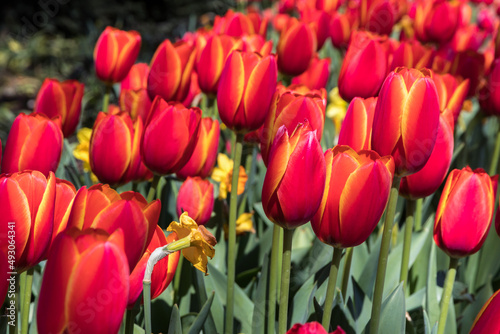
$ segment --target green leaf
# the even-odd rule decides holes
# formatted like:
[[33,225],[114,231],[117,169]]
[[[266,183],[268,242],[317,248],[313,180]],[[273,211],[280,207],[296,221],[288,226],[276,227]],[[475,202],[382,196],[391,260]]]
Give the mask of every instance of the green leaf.
[[435,243],[431,243],[431,250],[429,258],[428,272],[427,283],[426,304],[425,308],[428,314],[431,326],[435,325],[439,319],[440,309],[437,298],[437,276],[436,253],[436,247]]
[[475,300],[471,304],[467,305],[462,313],[462,319],[460,323],[461,333],[468,333],[471,328],[476,316],[490,297],[492,296],[494,292],[490,282],[487,282],[487,284],[483,286],[475,296]]
[[[145,334],[145,330],[143,328],[136,324],[134,324],[133,334]],[[181,333],[180,331],[179,334]],[[168,333],[170,334],[170,332]],[[176,332],[175,334],[177,334]]]
[[492,224],[489,233],[483,246],[480,251],[480,255],[479,266],[477,273],[475,284],[475,289],[480,287],[487,283],[489,275],[492,275],[500,270],[500,262],[496,256],[492,256],[492,254],[500,254],[500,243],[498,240],[498,236],[495,230],[494,224]]
[[301,323],[305,323],[307,320],[313,307],[313,301],[314,295],[317,289],[317,283],[314,275],[311,275],[301,286],[294,296],[293,298],[292,311],[292,315],[290,319],[290,324]]
[[[205,305],[208,301],[206,288],[204,282],[204,276],[201,271],[195,269],[194,274],[196,275],[195,280],[196,280],[197,290],[199,297],[200,305]],[[204,333],[211,334],[216,334],[217,332],[213,317],[211,312],[210,312],[203,326]],[[212,289],[212,295],[214,292]],[[212,300],[213,303],[213,297]]]
[[215,292],[212,292],[212,294],[204,305],[191,326],[189,329],[188,334],[198,334],[202,329],[206,320],[209,315],[211,306],[214,299]]
[[180,314],[177,305],[174,305],[172,309],[169,325],[168,330],[168,334],[182,334],[182,328]]
[[[265,332],[266,320],[266,311],[267,297],[266,292],[268,283],[269,263],[269,253],[264,259],[262,270],[259,280],[258,284],[255,298],[254,303],[254,309],[252,321],[252,333],[257,334]],[[267,320],[275,322],[275,319],[269,319]]]
[[405,297],[402,283],[400,283],[396,289],[386,298],[382,304],[380,320],[379,333],[405,333],[406,322],[406,318],[405,316],[406,312],[405,307]]

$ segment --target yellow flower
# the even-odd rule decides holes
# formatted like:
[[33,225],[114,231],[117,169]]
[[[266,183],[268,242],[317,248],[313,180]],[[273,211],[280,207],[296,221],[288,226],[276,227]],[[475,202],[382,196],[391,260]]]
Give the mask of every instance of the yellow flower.
[[334,124],[336,132],[336,135],[338,135],[340,130],[341,125],[345,117],[348,105],[348,103],[341,98],[338,91],[338,87],[334,87],[328,95],[329,102],[326,111],[326,116],[332,120]]
[[96,184],[98,181],[97,177],[92,173],[89,161],[89,145],[92,133],[92,129],[84,127],[80,129],[77,133],[77,138],[79,143],[73,151],[73,156],[77,159],[82,161],[83,165],[83,171],[90,173],[91,179]]
[[[223,199],[227,198],[227,193],[232,191],[231,190],[232,174],[234,162],[226,155],[219,152],[217,160],[218,166],[214,168],[211,177],[214,181],[220,182],[219,189],[219,199]],[[238,184],[237,194],[240,195],[244,192],[245,185],[248,177],[243,166],[240,166]]]
[[214,247],[217,242],[214,236],[203,226],[198,226],[196,222],[190,217],[189,217],[187,212],[183,212],[180,217],[179,222],[172,221],[167,230],[177,233],[179,240],[167,245],[168,250],[171,251],[181,250],[184,257],[194,265],[194,267],[208,275],[207,268],[208,257],[213,258],[215,252]]
[[[253,224],[252,217],[254,213],[252,212],[250,213],[244,213],[239,216],[236,221],[236,235],[241,235],[248,232],[255,233],[255,228],[254,230]],[[224,230],[225,237],[227,240],[228,228],[228,224],[224,224],[223,228]]]

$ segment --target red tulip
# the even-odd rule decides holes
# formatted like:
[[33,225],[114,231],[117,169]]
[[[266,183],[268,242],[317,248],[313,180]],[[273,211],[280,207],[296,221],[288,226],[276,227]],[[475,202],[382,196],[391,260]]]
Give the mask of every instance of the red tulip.
[[[308,322],[310,323],[302,324],[296,324],[291,328],[288,330],[286,334],[328,334],[327,332],[320,323],[316,322]],[[331,334],[345,334],[345,331],[339,326],[338,325],[336,330],[330,333]]]
[[377,96],[386,76],[388,68],[387,61],[387,54],[384,44],[386,40],[382,38],[376,37],[365,32],[354,32],[341,68],[338,81],[339,93],[344,100],[349,101],[356,97],[368,98],[369,97]]
[[205,225],[210,218],[213,210],[214,200],[213,185],[210,181],[201,179],[200,177],[188,177],[180,187],[177,199],[177,213],[179,217],[184,212],[188,212],[190,217],[199,225]]
[[121,83],[121,87],[119,99],[120,109],[130,114],[132,120],[136,120],[139,116],[141,118],[143,123],[147,120],[152,103],[147,91],[147,79],[149,75],[149,66],[144,63],[138,63],[132,67],[128,75]]
[[305,72],[298,76],[292,79],[292,84],[302,84],[308,87],[313,90],[317,89],[326,88],[330,74],[330,66],[331,62],[330,58],[320,59],[316,56],[311,62],[309,68]]
[[500,332],[500,322],[498,319],[499,310],[500,306],[500,299],[499,294],[500,290],[497,290],[488,300],[483,306],[477,315],[470,331],[470,334],[475,334],[496,333]]
[[190,84],[189,91],[185,99],[181,101],[182,105],[183,105],[188,108],[192,106],[192,103],[198,95],[202,93],[198,83],[198,76],[197,74],[194,70],[191,74],[191,80]]
[[[167,238],[160,226],[156,226],[155,232],[147,249],[138,263],[130,274],[130,289],[128,301],[128,308],[133,307],[143,288],[143,282],[146,266],[152,252],[157,248],[168,244],[178,239],[176,233],[170,233]],[[154,268],[151,279],[151,300],[157,298],[169,285],[174,277],[175,272],[179,261],[180,252],[175,252],[158,261]]]
[[124,239],[121,228],[110,235],[102,230],[89,229],[82,232],[74,229],[64,232],[57,238],[48,260],[45,268],[40,292],[37,311],[37,329],[41,333],[117,333],[120,327],[128,300],[129,284],[129,267],[124,250],[125,245],[129,246]]
[[421,0],[416,3],[416,8],[414,26],[416,37],[423,42],[435,42],[443,44],[451,39],[455,33],[458,27],[460,16],[460,2],[450,2],[443,0],[435,0],[431,1]]
[[500,115],[500,59],[496,59],[493,63],[491,72],[488,78],[487,85],[481,90],[480,99],[481,105],[483,110],[490,115]]
[[62,124],[62,130],[65,138],[73,134],[78,124],[80,116],[82,100],[85,85],[75,80],[68,80],[60,83],[57,79],[46,78],[37,95],[35,103],[34,112],[39,112],[45,114],[47,117],[52,118],[60,116]]
[[372,134],[372,149],[383,155],[393,155],[395,162],[397,176],[405,176],[416,172],[423,168],[431,154],[437,137],[440,111],[438,95],[430,71],[403,68],[399,68],[389,74],[381,89],[375,110]]
[[216,161],[218,151],[219,137],[220,135],[219,122],[209,117],[201,119],[200,125],[199,136],[194,150],[189,160],[177,173],[180,178],[184,179],[190,176],[192,177],[197,176],[204,178],[208,177],[211,173]]
[[351,102],[348,108],[340,130],[338,142],[339,145],[345,145],[350,146],[354,151],[367,150],[371,150],[371,143],[373,119],[377,102],[377,97],[365,99],[359,98],[354,98]]
[[313,8],[306,8],[300,12],[301,22],[308,24],[312,29],[316,38],[317,43],[315,51],[320,50],[323,46],[330,33],[329,29],[330,17],[326,12],[321,10],[317,10]]
[[133,65],[127,75],[123,81],[121,81],[120,88],[122,90],[127,89],[134,90],[147,89],[147,81],[149,74],[149,65],[145,63],[138,63]]
[[153,102],[152,109],[144,130],[141,145],[144,164],[151,170],[156,173],[164,175],[177,172],[188,162],[196,146],[198,139],[201,117],[201,110],[195,107],[187,109],[182,105],[178,103],[168,103],[158,96]]
[[227,127],[235,131],[240,131],[247,132],[258,129],[264,122],[267,115],[272,98],[276,89],[277,71],[277,67],[275,57],[271,55],[263,57],[256,53],[244,52],[235,50],[228,57],[221,75],[217,97],[218,110],[222,121]]
[[225,17],[216,16],[214,22],[213,26],[213,30],[214,34],[225,35],[236,37],[241,37],[245,35],[251,35],[258,32],[254,28],[254,24],[250,18],[244,14],[239,12],[235,12],[229,9],[224,16]]
[[470,255],[478,251],[486,239],[493,216],[498,176],[491,177],[481,168],[474,170],[467,166],[461,170],[454,169],[448,176],[436,213],[434,229],[434,241],[443,251],[451,257],[458,258]]
[[361,0],[359,7],[359,25],[369,31],[382,35],[390,35],[398,14],[393,1],[387,0]]
[[392,55],[392,60],[390,68],[390,72],[394,70],[398,67],[404,67],[420,69],[430,66],[430,62],[432,54],[432,49],[425,47],[416,40],[410,40],[408,41],[402,41],[399,46]]
[[331,18],[329,26],[331,40],[334,47],[339,48],[346,49],[350,41],[353,28],[353,23],[354,19],[349,16],[349,14],[343,13],[334,13]]
[[119,229],[123,230],[124,239],[127,246],[125,250],[130,268],[134,268],[149,244],[152,237],[158,221],[161,207],[160,201],[156,200],[148,203],[141,194],[130,191],[119,194],[107,185],[97,184],[89,188],[83,187],[79,189],[74,199],[69,212],[65,216],[61,225],[61,229],[75,227],[81,230],[89,228],[99,228],[111,233]]
[[266,41],[262,36],[254,34],[255,35],[248,35],[241,37],[241,39],[236,42],[232,50],[240,50],[248,52],[255,52],[259,53],[263,57],[270,55],[273,47],[273,41],[271,40]]
[[467,79],[460,82],[457,78],[449,74],[441,74],[433,73],[433,79],[435,83],[439,98],[440,106],[440,110],[449,112],[453,117],[454,124],[457,121],[464,102],[469,89],[469,80]]
[[278,65],[279,71],[287,75],[296,76],[301,74],[306,71],[317,50],[317,41],[313,29],[307,24],[299,21],[295,18],[291,18],[287,23],[286,27],[282,30],[277,47]]
[[6,145],[2,162],[2,173],[12,173],[30,169],[31,170],[37,170],[48,176],[50,171],[56,172],[61,157],[63,144],[63,134],[61,130],[60,116],[52,120],[40,113],[34,113],[27,115],[21,113],[16,117],[10,131]]
[[101,34],[96,44],[94,51],[94,57],[96,74],[99,79],[108,83],[113,83],[122,81],[127,75],[137,58],[141,44],[141,37],[137,31],[124,31],[108,26]]
[[12,174],[0,174],[0,181],[0,234],[0,250],[7,254],[9,242],[12,228],[15,232],[15,268],[20,272],[32,267],[46,258],[47,252],[50,245],[53,230],[56,192],[56,183],[54,174],[50,172],[47,178],[38,171],[28,171]]
[[72,202],[76,194],[76,190],[74,185],[70,182],[66,180],[62,179],[56,178],[56,185],[54,218],[54,222],[51,241],[51,247],[55,239],[60,232],[62,232],[63,228],[62,224],[65,219],[64,216],[70,212]]
[[157,49],[151,61],[150,67],[150,71],[148,79],[148,91],[149,95],[152,100],[158,95],[167,101],[181,101],[185,99],[189,92],[191,77],[196,55],[194,44],[182,41],[177,42],[173,45],[169,40],[165,40]]
[[309,221],[315,214],[321,202],[323,190],[325,186],[325,176],[326,170],[325,161],[322,150],[316,135],[316,131],[312,131],[306,119],[304,123],[300,123],[290,137],[286,126],[281,126],[276,135],[269,156],[268,167],[264,181],[262,193],[262,202],[265,213],[269,219],[283,228],[292,229]]

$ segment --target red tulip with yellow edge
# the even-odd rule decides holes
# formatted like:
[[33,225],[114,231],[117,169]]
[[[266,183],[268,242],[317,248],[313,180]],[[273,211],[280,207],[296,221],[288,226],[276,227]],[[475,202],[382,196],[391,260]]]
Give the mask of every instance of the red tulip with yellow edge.
[[2,165],[1,169],[3,173],[12,173],[27,170],[36,170],[47,176],[52,172],[56,171],[61,157],[63,144],[63,134],[61,130],[61,120],[59,116],[51,120],[43,114],[39,113],[34,113],[27,115],[21,113],[16,118],[10,130],[3,156]]
[[61,120],[64,137],[68,137],[74,133],[78,124],[80,117],[83,93],[84,93],[84,84],[81,83],[75,80],[68,80],[61,82],[56,79],[47,78],[44,81],[37,95],[35,103],[34,112],[39,112],[44,114],[50,118],[60,116]]
[[88,229],[82,232],[74,228],[60,234],[56,240],[45,267],[38,303],[37,314],[37,328],[40,333],[117,333],[120,327],[127,304],[129,289],[129,265],[123,248],[130,247],[123,235],[123,231],[119,229],[110,234],[100,229]]
[[291,82],[293,84],[301,84],[305,85],[312,90],[318,90],[326,87],[330,74],[330,68],[331,60],[330,58],[320,59],[316,56],[311,62],[308,69],[305,72],[298,76],[293,78]]
[[416,40],[410,40],[408,41],[402,41],[396,49],[392,55],[392,60],[390,68],[390,72],[394,70],[398,67],[404,67],[420,69],[430,66],[431,58],[433,53],[432,49],[421,44]]
[[331,41],[333,46],[339,49],[347,49],[350,41],[354,23],[358,20],[348,13],[334,13],[331,17],[329,25],[330,35]]
[[382,35],[390,35],[395,22],[396,22],[398,13],[394,1],[382,0],[361,0],[358,11],[359,11],[359,25],[369,31],[375,33]]
[[198,139],[202,113],[200,109],[196,107],[188,109],[179,103],[168,103],[159,96],[153,101],[152,108],[148,120],[145,125],[141,143],[141,150],[144,163],[149,169],[155,173],[163,175],[177,172],[188,162],[196,146]]
[[392,155],[395,162],[397,176],[405,176],[417,172],[425,166],[433,150],[438,132],[440,110],[438,94],[429,70],[420,70],[404,68],[398,68],[389,74],[383,85],[378,98],[373,121],[372,140],[372,149],[383,155]]
[[74,227],[83,230],[90,228],[99,228],[111,233],[119,229],[123,230],[124,239],[127,246],[125,250],[130,268],[134,268],[144,252],[153,236],[160,214],[161,205],[159,199],[148,203],[140,193],[130,191],[119,194],[107,185],[98,184],[88,188],[84,187],[79,189],[72,203],[68,213],[66,213],[61,224],[61,229],[67,229]]
[[183,212],[189,212],[190,217],[197,222],[198,225],[205,225],[210,218],[213,210],[214,202],[214,189],[212,183],[199,177],[188,177],[184,182],[179,189],[176,208],[179,217]]
[[317,43],[316,46],[316,51],[322,48],[330,33],[329,28],[330,20],[330,16],[324,11],[313,8],[304,8],[300,13],[300,21],[305,23],[309,25],[312,29],[316,38]]
[[435,83],[439,98],[440,106],[440,111],[445,111],[452,114],[454,123],[456,123],[469,90],[469,78],[462,81],[449,74],[443,74],[433,73],[433,79]]
[[228,56],[220,78],[217,96],[217,101],[220,118],[227,127],[237,132],[248,132],[258,129],[265,121],[277,83],[277,71],[276,58],[272,55],[262,57],[258,53],[244,52],[235,50]]
[[267,170],[264,181],[262,193],[262,202],[265,213],[270,220],[282,227],[288,229],[293,229],[308,222],[313,217],[320,205],[325,185],[326,171],[325,159],[316,134],[316,130],[312,130],[307,119],[303,123],[299,123],[291,135],[285,125],[280,126],[270,150]]
[[94,53],[94,58],[96,74],[99,79],[109,84],[122,81],[127,75],[136,60],[140,50],[141,42],[141,35],[136,31],[125,31],[112,27],[108,26],[101,34],[95,46]]
[[373,119],[377,102],[377,97],[373,97],[368,99],[358,98],[354,98],[349,105],[344,120],[340,129],[338,143],[340,145],[347,145],[356,151],[365,150],[371,150],[371,143]]
[[37,171],[26,171],[17,173],[0,175],[0,231],[0,250],[7,254],[9,243],[9,236],[13,235],[11,231],[15,231],[15,266],[17,272],[21,272],[35,265],[46,258],[51,240],[54,222],[56,190],[56,177],[51,171],[48,177]]
[[[225,35],[236,37],[241,37],[245,35],[251,35],[260,32],[260,26],[258,31],[255,30],[254,24],[250,17],[240,12],[235,12],[230,9],[226,13],[223,17],[216,15],[213,26],[213,30],[214,34]],[[265,31],[262,32],[265,34]]]
[[141,118],[143,123],[146,121],[150,111],[152,102],[147,91],[147,79],[149,75],[149,66],[144,63],[138,63],[133,66],[125,79],[121,83],[121,88],[119,98],[120,109],[130,114],[132,120],[136,120],[139,116]]
[[461,3],[458,1],[432,0],[434,1],[421,0],[416,3],[414,26],[416,37],[423,42],[434,42],[442,44],[452,39],[458,27],[460,18],[460,9]]
[[259,53],[263,57],[270,55],[272,51],[273,45],[273,40],[266,40],[260,35],[255,34],[253,35],[246,35],[242,37],[236,43],[232,50],[236,50],[236,49],[248,52],[255,52]]
[[190,176],[192,177],[197,176],[203,178],[207,178],[211,173],[215,165],[217,156],[220,132],[219,122],[209,117],[201,119],[199,134],[196,146],[188,162],[176,173],[179,178],[184,179]]
[[54,223],[51,241],[51,247],[54,241],[57,236],[63,229],[61,224],[62,224],[65,218],[63,217],[69,212],[71,208],[71,204],[76,194],[76,190],[74,185],[70,182],[66,180],[62,179],[56,178],[56,187],[55,204],[54,219]]
[[477,334],[496,333],[500,333],[500,322],[498,318],[498,314],[500,309],[500,299],[499,294],[500,290],[497,290],[487,301],[477,315],[475,319],[469,334]]
[[345,248],[357,246],[365,241],[377,226],[388,201],[394,172],[394,163],[391,156],[380,157],[376,152],[368,150],[355,151],[347,146],[339,145],[325,152],[326,170],[326,183],[321,203],[318,210],[311,221],[311,225],[317,237],[323,242],[337,248]]
[[[167,238],[164,232],[160,226],[156,226],[155,232],[144,254],[133,270],[130,274],[130,289],[127,308],[132,308],[139,297],[143,289],[143,281],[147,263],[153,251],[157,248],[168,244],[178,239],[176,233],[170,233]],[[151,299],[157,298],[169,285],[173,279],[178,263],[180,255],[180,252],[175,252],[169,255],[168,255],[156,263],[151,278]]]
[[473,254],[480,249],[486,238],[492,221],[497,187],[498,175],[491,177],[481,168],[474,170],[467,166],[461,170],[455,169],[449,175],[445,184],[436,213],[434,228],[434,241],[445,253],[454,258],[460,258]]

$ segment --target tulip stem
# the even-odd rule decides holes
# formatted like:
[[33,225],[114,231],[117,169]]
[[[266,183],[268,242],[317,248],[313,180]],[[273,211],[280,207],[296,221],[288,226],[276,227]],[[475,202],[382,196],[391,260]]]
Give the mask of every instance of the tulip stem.
[[162,176],[155,174],[151,183],[151,186],[149,190],[147,198],[147,202],[150,202],[154,200],[156,196],[156,193],[159,182]]
[[279,266],[278,267],[279,259],[279,248],[282,228],[275,224],[274,223],[273,231],[273,235],[271,255],[270,266],[269,289],[269,293],[268,297],[269,301],[268,317],[267,334],[274,334],[275,332],[276,309],[277,289],[277,281]]
[[424,198],[420,198],[416,200],[416,203],[414,219],[415,231],[418,232],[422,230],[422,218],[423,202]]
[[495,144],[494,150],[490,166],[489,171],[489,175],[491,176],[497,173],[498,166],[498,162],[500,158],[500,131],[498,131]]
[[406,201],[406,217],[404,237],[402,259],[400,275],[400,282],[403,282],[403,289],[406,290],[407,280],[408,276],[409,262],[411,246],[411,240],[413,228],[416,203],[415,200],[410,199]]
[[352,261],[353,253],[353,247],[350,247],[346,249],[346,251],[343,274],[341,291],[345,304],[347,299],[346,297],[347,295],[348,281],[349,283],[351,265]]
[[137,312],[137,310],[135,306],[131,309],[127,309],[126,313],[125,328],[125,334],[132,334],[134,331],[134,327],[135,319]]
[[236,255],[236,233],[237,199],[238,199],[237,195],[239,172],[241,163],[243,140],[243,134],[237,133],[232,148],[234,148],[234,160],[230,198],[229,219],[228,239],[227,272],[227,295],[226,308],[225,333],[231,334],[233,333],[234,311],[234,294]]
[[329,331],[333,303],[335,296],[336,286],[337,280],[338,270],[342,256],[343,249],[334,247],[329,276],[327,289],[325,303],[323,311],[322,324],[326,331]]
[[441,311],[438,323],[438,334],[444,334],[449,306],[450,299],[451,299],[453,287],[455,279],[458,263],[458,259],[454,258],[450,258],[450,263],[448,272],[445,279],[444,288],[441,300]]
[[34,268],[28,269],[26,273],[26,281],[24,287],[24,289],[21,313],[21,334],[28,334],[29,319],[31,299],[31,293],[33,280],[33,276]]
[[394,176],[393,183],[391,188],[390,195],[386,210],[386,216],[384,224],[384,228],[382,238],[378,264],[374,293],[373,297],[370,330],[370,334],[377,334],[379,327],[381,309],[384,286],[385,274],[386,274],[388,255],[390,246],[393,224],[394,226],[394,220],[401,178],[398,176]]
[[293,235],[294,230],[284,229],[283,243],[282,262],[281,288],[280,293],[279,321],[278,334],[284,334],[287,328],[287,324],[289,293],[290,280],[291,262],[292,243]]
[[151,281],[143,281],[143,285],[144,307],[144,313],[145,329],[145,333],[149,334],[152,333],[151,320]]
[[109,102],[112,85],[110,84],[106,84],[105,92],[103,98],[103,102],[102,111],[106,113],[108,112]]

